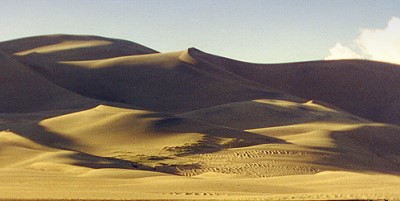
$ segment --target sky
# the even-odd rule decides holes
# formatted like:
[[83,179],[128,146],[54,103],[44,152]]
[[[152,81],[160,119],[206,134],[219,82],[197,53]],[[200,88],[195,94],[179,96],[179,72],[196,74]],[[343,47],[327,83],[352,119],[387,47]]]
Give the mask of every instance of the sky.
[[192,47],[214,54],[249,62],[262,63],[278,63],[330,59],[354,58],[379,60],[396,63],[400,63],[396,58],[400,58],[400,0],[34,0],[0,0],[0,42],[30,36],[53,34],[74,34],[95,35],[132,41],[162,52],[180,51]]

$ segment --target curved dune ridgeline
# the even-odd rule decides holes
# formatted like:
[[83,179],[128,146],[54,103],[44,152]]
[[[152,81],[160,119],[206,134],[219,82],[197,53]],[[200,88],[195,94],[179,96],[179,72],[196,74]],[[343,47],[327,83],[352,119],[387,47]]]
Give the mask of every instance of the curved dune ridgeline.
[[322,101],[340,108],[348,112],[374,121],[397,124],[400,124],[400,101],[399,97],[400,77],[400,66],[392,64],[362,60],[313,61],[283,64],[254,64],[237,61],[205,53],[195,49],[191,49],[190,52],[192,56],[198,60],[203,60],[244,78],[252,80],[265,86],[286,92],[302,98]]

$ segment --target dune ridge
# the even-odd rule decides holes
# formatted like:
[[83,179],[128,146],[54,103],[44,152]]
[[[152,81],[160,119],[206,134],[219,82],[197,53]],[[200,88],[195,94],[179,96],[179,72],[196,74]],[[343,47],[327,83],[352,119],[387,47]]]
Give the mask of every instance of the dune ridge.
[[197,60],[204,60],[212,63],[226,70],[235,74],[254,81],[268,87],[274,88],[293,95],[310,100],[319,100],[340,108],[355,115],[375,121],[395,124],[399,124],[400,114],[399,105],[400,101],[398,98],[400,94],[397,89],[400,87],[400,66],[392,64],[372,61],[358,60],[322,61],[299,62],[286,64],[255,64],[237,61],[222,57],[209,54],[196,49],[190,49],[189,53]]
[[90,99],[64,89],[50,82],[34,71],[20,63],[2,51],[0,51],[0,81],[1,85],[0,89],[2,97],[0,101],[1,105],[0,111],[4,113],[23,112],[29,112],[45,110],[73,108],[82,107],[83,105],[98,104],[99,101]]
[[[65,51],[49,52],[43,52],[39,54],[16,55],[17,53],[12,52],[13,57],[41,74],[49,80],[63,88],[87,97],[109,101],[123,103],[150,110],[177,113],[231,102],[272,97],[291,100],[301,101],[301,99],[263,86],[206,63],[197,64],[197,60],[193,59],[187,51],[168,53],[135,54],[127,56],[107,57],[103,59],[85,60],[74,55],[62,54],[62,59],[58,52],[90,51],[91,47],[72,49],[67,45]],[[53,59],[42,59],[45,57]],[[60,45],[59,50],[64,46]]]
[[400,184],[400,132],[398,92],[400,77],[399,66],[376,62],[353,60],[323,62],[319,61],[283,64],[251,64],[209,54],[195,48],[169,53],[161,53],[133,42],[94,36],[62,35],[50,35],[0,42],[0,199],[56,200],[61,199],[99,200],[333,200],[400,199],[398,188]]

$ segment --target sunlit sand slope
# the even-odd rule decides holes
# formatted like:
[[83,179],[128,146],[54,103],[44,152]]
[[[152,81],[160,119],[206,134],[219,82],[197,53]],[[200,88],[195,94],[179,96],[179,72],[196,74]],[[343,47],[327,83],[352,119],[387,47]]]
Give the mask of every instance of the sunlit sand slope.
[[145,54],[152,53],[156,53],[156,51],[133,42],[116,39],[111,39],[102,37],[94,36],[63,35],[62,35],[50,35],[46,36],[40,36],[20,39],[11,41],[3,42],[0,44],[0,48],[5,52],[21,56],[25,56],[29,55],[43,60],[62,60],[66,58],[75,60],[98,59],[108,58],[120,56]]

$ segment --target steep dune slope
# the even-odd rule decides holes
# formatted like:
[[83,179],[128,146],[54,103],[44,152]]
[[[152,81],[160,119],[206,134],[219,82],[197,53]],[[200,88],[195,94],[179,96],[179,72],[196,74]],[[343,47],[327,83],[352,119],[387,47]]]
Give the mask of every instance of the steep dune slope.
[[349,112],[362,117],[376,121],[398,124],[400,124],[400,93],[398,89],[400,86],[400,66],[391,64],[370,61],[356,60],[330,61],[321,61],[281,64],[254,64],[237,61],[208,54],[195,49],[191,49],[190,53],[196,60],[204,60],[238,75],[257,82],[265,86],[277,89],[303,98],[323,101],[341,108]]
[[99,104],[99,102],[79,95],[64,89],[50,82],[31,69],[19,63],[9,56],[0,51],[0,91],[1,95],[0,102],[0,112],[5,112],[9,113],[16,112],[29,112],[45,110],[75,108]]

